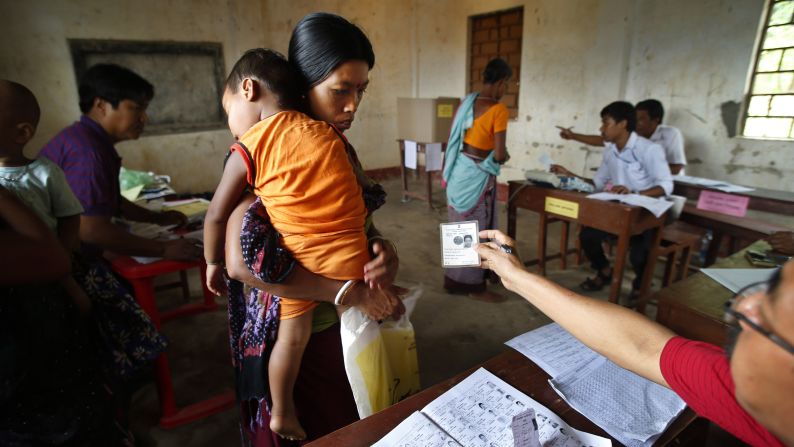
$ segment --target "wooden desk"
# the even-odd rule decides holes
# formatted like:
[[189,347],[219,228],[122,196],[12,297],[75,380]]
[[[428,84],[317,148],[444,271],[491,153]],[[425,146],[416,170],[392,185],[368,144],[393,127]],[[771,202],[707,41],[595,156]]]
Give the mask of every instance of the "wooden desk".
[[[405,165],[405,140],[398,139],[400,151],[400,168],[403,188],[402,193],[402,200],[406,201],[409,196],[421,200],[427,200],[429,209],[433,209],[432,200],[432,194],[433,172],[441,172],[439,171],[427,171],[426,166],[422,166],[426,177],[426,189],[425,194],[417,193],[409,191],[408,186],[408,180],[407,173],[408,169]],[[416,172],[418,176],[419,171],[418,154],[425,153],[427,145],[432,143],[427,143],[417,142],[417,167]],[[442,154],[446,148],[446,143],[442,143]]]
[[[439,396],[467,377],[478,368],[483,367],[548,408],[559,416],[573,428],[612,439],[614,445],[621,445],[588,419],[567,405],[551,387],[547,382],[550,377],[539,367],[517,351],[509,350],[467,371],[427,389],[367,418],[350,425],[308,444],[307,447],[357,447],[370,446],[384,436],[412,413],[419,410]],[[698,436],[702,436],[702,423],[693,424],[696,417],[693,411],[687,409],[662,436],[656,445],[665,445],[676,439],[677,445],[686,445],[687,441],[692,441],[692,445],[702,445]]]
[[[724,321],[724,303],[734,296],[731,291],[702,273],[697,273],[655,293],[651,298],[658,300],[658,307],[656,321],[669,328],[678,334],[687,338],[708,342],[720,346],[724,346],[727,340],[727,332],[728,326]],[[724,268],[754,268],[745,257],[746,250],[767,250],[771,248],[765,241],[758,241],[746,248],[716,263],[713,267]]]
[[[656,229],[652,247],[658,246],[661,235],[661,229],[665,220],[664,216],[657,218],[645,209],[619,203],[587,199],[584,193],[539,187],[524,181],[509,181],[508,226],[508,235],[516,239],[516,216],[517,208],[528,209],[539,214],[538,246],[538,264],[540,273],[545,275],[546,249],[546,225],[551,215],[554,219],[571,222],[575,222],[581,225],[595,228],[617,236],[618,240],[609,300],[614,303],[618,302],[626,260],[630,237],[648,230]],[[558,199],[578,204],[578,216],[574,218],[546,211],[546,203],[548,198]],[[640,292],[643,296],[649,289],[654,263],[648,261],[644,273]]]
[[[716,260],[723,241],[726,236],[732,240],[739,239],[750,241],[761,239],[777,231],[792,231],[793,228],[769,222],[769,219],[760,219],[749,216],[743,217],[737,217],[709,211],[698,209],[694,203],[689,203],[684,206],[680,220],[687,223],[712,230],[713,238],[709,246],[704,266],[711,266]],[[738,249],[732,244],[728,252],[734,252]]]
[[[760,188],[757,188],[753,191],[738,193],[729,193],[736,195],[748,197],[750,198],[748,209],[790,215],[794,215],[794,193],[787,191],[783,191]],[[717,190],[696,185],[686,183],[679,181],[675,181],[673,194],[680,195],[686,197],[691,200],[697,200],[701,191],[706,190],[721,192]]]

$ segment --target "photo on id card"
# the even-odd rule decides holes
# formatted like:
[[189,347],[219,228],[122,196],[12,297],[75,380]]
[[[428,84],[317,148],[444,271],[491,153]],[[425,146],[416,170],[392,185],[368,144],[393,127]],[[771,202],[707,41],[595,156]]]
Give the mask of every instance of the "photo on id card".
[[479,240],[478,234],[479,230],[477,221],[466,221],[462,222],[444,223],[440,224],[441,254],[443,268],[472,267],[478,267],[480,264],[480,257],[473,247]]

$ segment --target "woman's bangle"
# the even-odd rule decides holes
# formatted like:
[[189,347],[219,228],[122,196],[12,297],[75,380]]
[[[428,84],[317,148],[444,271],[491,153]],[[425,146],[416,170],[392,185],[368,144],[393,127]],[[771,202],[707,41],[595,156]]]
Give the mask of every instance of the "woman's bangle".
[[389,243],[390,246],[391,244],[392,249],[394,252],[395,257],[399,258],[397,249],[396,245],[392,241],[381,236],[373,236],[368,239],[368,242],[372,242],[375,240],[381,240],[382,242]]
[[222,260],[218,260],[220,261],[205,261],[205,264],[211,266],[222,266],[224,265],[224,261]]
[[334,305],[342,305],[345,297],[348,293],[359,280],[348,280],[338,291],[334,300]]

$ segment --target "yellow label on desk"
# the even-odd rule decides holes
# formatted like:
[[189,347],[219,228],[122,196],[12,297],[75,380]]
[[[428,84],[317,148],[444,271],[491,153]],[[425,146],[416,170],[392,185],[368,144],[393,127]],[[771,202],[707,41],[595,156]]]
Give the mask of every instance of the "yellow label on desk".
[[549,197],[546,197],[544,211],[567,217],[578,219],[579,209],[579,204],[576,202]]
[[437,107],[437,117],[440,118],[451,118],[453,115],[453,105],[451,104],[438,104]]

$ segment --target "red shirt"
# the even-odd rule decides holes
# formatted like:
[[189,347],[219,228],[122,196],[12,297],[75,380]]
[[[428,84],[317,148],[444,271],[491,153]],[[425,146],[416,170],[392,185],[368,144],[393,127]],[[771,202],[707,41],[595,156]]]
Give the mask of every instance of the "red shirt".
[[697,414],[712,421],[741,440],[754,446],[785,446],[782,442],[773,435],[742,408],[736,400],[734,383],[730,373],[729,361],[724,350],[713,345],[686,339],[682,337],[674,337],[665,346],[661,355],[660,366],[662,374],[669,385]]

